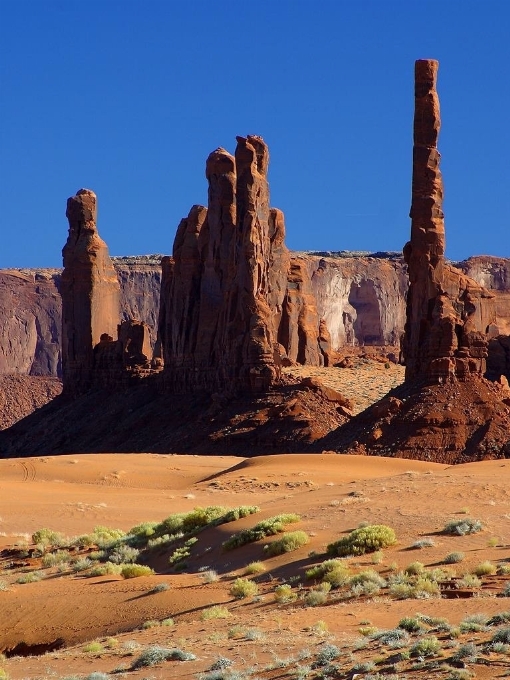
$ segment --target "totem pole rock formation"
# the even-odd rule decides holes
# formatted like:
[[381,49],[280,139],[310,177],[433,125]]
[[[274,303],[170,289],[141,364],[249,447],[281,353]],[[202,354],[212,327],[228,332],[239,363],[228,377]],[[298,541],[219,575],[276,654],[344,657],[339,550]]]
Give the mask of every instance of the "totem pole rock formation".
[[432,383],[458,379],[463,381],[471,374],[484,375],[487,352],[487,333],[495,317],[494,296],[481,286],[446,263],[444,255],[445,249],[444,215],[442,210],[443,184],[439,167],[440,155],[437,148],[437,141],[440,128],[439,102],[436,87],[438,62],[433,60],[418,60],[415,65],[415,103],[411,221],[411,239],[404,248],[404,256],[408,266],[409,284],[407,303],[407,318],[403,343],[403,351],[406,367],[406,380],[421,379]]
[[116,272],[108,253],[107,245],[99,236],[96,225],[97,211],[96,195],[88,189],[80,189],[76,195],[68,199],[66,215],[69,222],[69,235],[63,250],[64,270],[62,274],[60,288],[62,300],[62,363],[64,392],[77,393],[84,392],[91,387],[94,365],[94,347],[107,338],[111,340],[117,336],[117,325],[120,319],[120,288]]
[[[269,160],[268,148],[259,136],[238,137],[235,156],[220,148],[210,154],[206,163],[206,177],[208,181],[208,208],[194,205],[187,218],[181,220],[174,243],[173,259],[165,258],[162,264],[162,291],[158,343],[165,365],[164,374],[166,386],[173,391],[216,390],[238,390],[256,392],[268,389],[278,375],[280,368],[279,342],[284,338],[284,349],[288,352],[290,334],[279,331],[285,319],[295,319],[300,335],[292,350],[298,361],[322,364],[324,353],[329,351],[327,333],[321,333],[316,307],[310,318],[303,313],[308,297],[289,294],[289,287],[298,288],[291,264],[290,254],[284,244],[285,228],[283,212],[270,208],[267,175]],[[307,294],[310,289],[310,276],[303,266],[302,277]]]

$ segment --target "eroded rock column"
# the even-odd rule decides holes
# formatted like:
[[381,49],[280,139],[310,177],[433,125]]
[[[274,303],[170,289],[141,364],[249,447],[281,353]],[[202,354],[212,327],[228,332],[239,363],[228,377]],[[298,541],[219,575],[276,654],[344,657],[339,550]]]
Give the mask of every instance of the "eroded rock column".
[[88,189],[80,189],[76,195],[68,199],[66,215],[69,222],[69,235],[63,250],[64,269],[61,280],[62,312],[62,360],[64,392],[71,394],[84,392],[91,387],[94,362],[94,348],[106,336],[112,340],[117,337],[117,327],[120,317],[120,288],[116,271],[111,261],[106,244],[99,236],[96,225],[97,213],[96,195]]

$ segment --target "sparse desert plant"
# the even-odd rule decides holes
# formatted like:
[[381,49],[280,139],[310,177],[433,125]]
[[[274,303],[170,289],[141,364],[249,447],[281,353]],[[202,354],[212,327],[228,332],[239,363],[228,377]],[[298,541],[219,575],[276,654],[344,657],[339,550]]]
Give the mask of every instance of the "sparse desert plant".
[[231,595],[237,599],[242,599],[255,596],[258,594],[258,585],[254,581],[244,578],[237,578],[232,584],[229,591]]
[[431,636],[422,639],[418,641],[411,647],[410,652],[412,656],[423,657],[436,656],[440,653],[441,649],[441,643],[435,636]]
[[78,573],[89,569],[95,566],[94,561],[93,561],[86,557],[77,559],[71,566],[73,572]]
[[86,676],[84,680],[111,680],[111,676],[109,674],[101,672],[96,671]]
[[480,532],[483,528],[482,522],[480,520],[469,518],[450,520],[445,526],[443,530],[445,534],[461,536]]
[[417,540],[411,545],[411,549],[422,549],[435,546],[435,540],[430,537],[425,537],[425,538]]
[[167,617],[161,621],[161,626],[170,627],[174,625],[174,619],[170,617]]
[[226,657],[220,656],[210,667],[208,670],[211,671],[219,670],[223,670],[232,666],[234,662]]
[[44,573],[40,571],[31,571],[20,575],[16,580],[16,583],[20,584],[24,584],[31,583],[39,581],[44,577]]
[[501,593],[501,596],[504,597],[510,597],[510,582],[506,584]]
[[93,654],[99,654],[103,653],[104,649],[102,643],[95,641],[89,643],[83,647],[83,651],[86,653]]
[[325,635],[329,630],[329,628],[327,622],[323,620],[319,620],[313,624],[309,627],[309,631],[318,635]]
[[142,624],[142,629],[146,630],[151,628],[160,627],[160,621],[155,619],[151,619],[146,621]]
[[266,567],[264,563],[260,561],[255,561],[248,564],[244,569],[244,575],[254,575],[262,573],[266,571]]
[[328,559],[319,564],[306,570],[305,575],[307,579],[313,579],[318,580],[323,579],[325,575],[337,569],[344,570],[346,576],[348,576],[348,565],[340,559]]
[[310,607],[322,605],[326,603],[328,597],[328,593],[320,590],[310,590],[305,596],[304,601],[305,605]]
[[408,646],[410,639],[409,632],[401,627],[398,627],[394,629],[378,631],[370,636],[371,638],[378,641],[382,644],[390,647],[391,648],[398,648]]
[[62,533],[46,528],[38,530],[32,534],[32,541],[34,545],[39,546],[45,549],[49,547],[59,547],[66,542],[64,537]]
[[486,560],[486,561],[482,562],[472,569],[472,573],[479,577],[495,574],[497,570],[497,566],[490,561]]
[[498,564],[497,569],[497,574],[499,575],[503,575],[507,576],[510,575],[510,564]]
[[103,564],[97,564],[90,569],[89,576],[94,577],[108,575],[120,575],[122,570],[123,565],[117,565],[110,562],[107,562]]
[[417,617],[404,617],[398,622],[398,627],[403,629],[410,633],[418,633],[424,630],[424,626],[422,621]]
[[191,554],[191,547],[199,540],[195,537],[192,537],[185,541],[183,545],[175,550],[172,554],[169,559],[169,565],[176,565],[179,563],[183,563]]
[[108,556],[108,561],[109,561],[115,564],[121,564],[134,563],[138,557],[140,552],[139,550],[124,543],[122,544],[116,545]]
[[169,584],[165,582],[162,582],[155,585],[151,592],[156,593],[164,592],[168,590],[170,588]]
[[131,666],[132,671],[141,668],[156,665],[165,661],[171,660],[186,661],[196,660],[196,656],[192,653],[183,651],[177,648],[168,648],[155,645],[144,650]]
[[221,545],[224,550],[230,550],[246,544],[258,541],[268,536],[275,535],[284,531],[287,524],[298,522],[301,519],[299,515],[292,513],[287,513],[274,516],[260,522],[250,529],[245,529],[233,535]]
[[283,604],[287,604],[296,601],[297,595],[290,584],[283,584],[276,587],[274,591],[274,599],[276,603]]
[[258,641],[262,640],[266,637],[265,636],[264,632],[258,629],[248,629],[245,634],[245,639],[249,641]]
[[263,547],[265,552],[268,556],[275,556],[294,551],[307,544],[310,540],[308,535],[305,531],[299,530],[297,531],[287,532],[280,538]]
[[384,558],[384,554],[382,550],[378,550],[371,554],[371,562],[374,564],[379,564],[383,562]]
[[147,576],[154,574],[154,572],[149,566],[137,564],[128,564],[126,565],[122,565],[120,575],[125,579]]
[[491,642],[496,643],[501,642],[506,644],[510,644],[510,627],[506,627],[497,631],[492,637]]
[[477,646],[473,643],[466,643],[459,646],[452,656],[452,660],[456,662],[462,661],[475,662],[478,656],[478,650]]
[[201,577],[205,584],[206,583],[211,583],[216,582],[219,580],[219,576],[217,572],[213,569],[209,569],[201,573]]
[[458,669],[454,668],[449,670],[449,672],[445,679],[446,680],[471,680],[476,676],[471,670],[467,669]]
[[70,558],[70,553],[66,550],[58,550],[55,552],[51,552],[44,554],[42,558],[41,563],[44,568],[50,568],[68,562]]
[[10,588],[9,587],[6,581],[2,579],[0,579],[0,591],[6,591]]
[[425,569],[424,564],[420,562],[415,562],[411,563],[405,568],[404,572],[408,575],[419,575],[423,573]]
[[497,547],[499,543],[499,538],[494,536],[494,537],[489,538],[487,542],[487,546],[491,548]]
[[463,576],[456,584],[458,588],[479,588],[482,584],[482,580],[474,574],[470,574],[468,573]]
[[487,622],[487,626],[498,626],[510,622],[510,611],[504,611],[496,614],[491,617]]
[[368,525],[354,530],[347,536],[327,546],[327,550],[328,554],[339,557],[351,555],[360,555],[388,547],[396,543],[396,537],[393,529],[384,525]]
[[221,619],[230,617],[231,615],[230,611],[226,607],[219,605],[215,605],[202,611],[201,616],[202,621],[213,619]]
[[340,657],[341,651],[336,645],[330,644],[326,644],[321,647],[318,653],[315,664],[319,667],[325,666],[336,659]]
[[446,564],[452,564],[459,563],[463,561],[466,555],[462,552],[451,552],[444,557],[443,562]]

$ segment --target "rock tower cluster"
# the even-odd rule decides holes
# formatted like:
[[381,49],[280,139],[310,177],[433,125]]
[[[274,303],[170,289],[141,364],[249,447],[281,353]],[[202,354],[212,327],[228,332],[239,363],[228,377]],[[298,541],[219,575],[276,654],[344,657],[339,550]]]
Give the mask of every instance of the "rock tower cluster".
[[408,266],[409,288],[407,303],[407,318],[403,343],[403,351],[406,367],[406,380],[422,380],[432,383],[455,380],[465,380],[472,374],[484,375],[487,352],[487,336],[495,317],[494,296],[484,288],[446,263],[444,217],[442,209],[443,183],[439,167],[440,157],[437,146],[440,123],[439,101],[436,89],[438,62],[433,60],[418,60],[415,65],[415,103],[411,221],[411,239],[404,248],[404,256]]
[[69,237],[63,252],[65,269],[62,278],[63,320],[63,388],[68,394],[81,393],[94,386],[115,386],[134,376],[145,377],[164,365],[162,387],[171,392],[219,391],[253,393],[265,391],[280,378],[282,364],[294,362],[322,365],[332,363],[331,341],[326,325],[319,317],[312,292],[310,275],[304,261],[291,257],[284,243],[285,229],[283,212],[270,207],[267,174],[269,159],[268,148],[260,136],[238,137],[235,156],[220,148],[210,154],[206,163],[206,177],[208,181],[208,207],[195,205],[178,226],[171,257],[163,257],[159,319],[154,357],[150,357],[149,330],[142,322],[130,320],[120,324],[119,285],[106,245],[99,237],[96,226],[96,197],[90,190],[81,190],[68,201]]

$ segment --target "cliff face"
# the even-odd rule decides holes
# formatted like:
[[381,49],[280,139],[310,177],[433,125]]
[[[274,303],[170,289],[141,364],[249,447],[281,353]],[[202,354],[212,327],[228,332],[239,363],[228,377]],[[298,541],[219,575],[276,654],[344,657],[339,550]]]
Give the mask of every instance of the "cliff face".
[[[312,291],[319,318],[324,319],[331,336],[331,345],[335,349],[356,345],[398,345],[405,324],[405,300],[408,284],[406,268],[402,258],[357,256],[324,256],[291,253],[291,257],[305,264],[311,278]],[[0,372],[47,376],[61,376],[61,301],[59,291],[61,270],[53,269],[26,270],[0,270]],[[123,319],[136,318],[146,323],[151,331],[151,344],[155,343],[159,306],[161,275],[160,256],[112,258],[119,278],[121,293],[121,315]],[[510,334],[510,259],[480,256],[455,264],[466,274],[495,295],[497,333]]]

